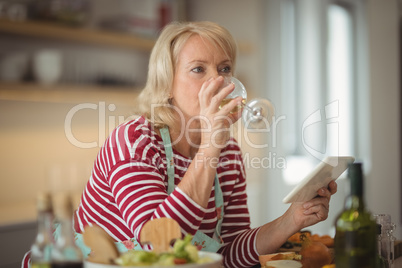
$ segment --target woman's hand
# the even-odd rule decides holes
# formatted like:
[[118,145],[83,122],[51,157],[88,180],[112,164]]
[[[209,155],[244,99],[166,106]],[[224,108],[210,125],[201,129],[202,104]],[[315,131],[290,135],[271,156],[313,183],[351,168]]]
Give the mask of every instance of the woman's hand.
[[238,97],[222,107],[220,107],[222,100],[234,89],[234,85],[231,83],[225,87],[221,88],[224,84],[224,78],[220,75],[219,77],[210,79],[203,84],[198,95],[200,104],[200,123],[202,135],[201,140],[201,146],[211,146],[221,149],[226,143],[230,136],[229,127],[241,117],[242,109],[238,109],[234,114],[230,112],[237,107],[242,105],[242,98]]
[[325,220],[328,218],[329,207],[329,203],[332,195],[337,192],[337,183],[334,181],[330,181],[328,188],[322,188],[318,190],[316,197],[304,203],[300,202],[293,203],[285,214],[289,213],[292,217],[294,223],[298,228],[300,230],[304,228]]
[[257,250],[261,255],[276,252],[279,247],[284,243],[285,243],[290,236],[304,228],[315,224],[328,218],[329,202],[332,194],[335,194],[337,190],[337,185],[335,181],[331,181],[328,188],[322,188],[318,190],[317,197],[305,202],[299,202],[293,203],[283,215],[275,220],[262,226],[257,237]]
[[220,104],[225,97],[234,89],[234,85],[230,84],[222,88],[224,80],[221,76],[216,78],[212,78],[203,83],[198,95],[200,107],[200,112],[199,117],[194,119],[197,129],[188,129],[188,131],[198,131],[201,135],[200,144],[197,153],[194,157],[192,162],[187,170],[178,187],[184,192],[193,200],[204,208],[208,207],[211,191],[216,173],[217,165],[221,150],[225,145],[230,136],[230,125],[237,121],[241,115],[241,109],[236,113],[230,113],[235,107],[241,103],[241,97],[234,99],[226,105],[219,109]]

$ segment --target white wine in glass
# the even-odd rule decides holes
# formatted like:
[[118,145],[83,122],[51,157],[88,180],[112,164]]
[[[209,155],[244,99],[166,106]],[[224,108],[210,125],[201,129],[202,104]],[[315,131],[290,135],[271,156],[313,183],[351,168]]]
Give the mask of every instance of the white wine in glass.
[[[231,113],[237,113],[246,103],[246,99],[243,98],[242,101],[242,105],[239,105],[235,107],[235,108],[231,110]],[[227,98],[223,99],[219,107],[220,108],[221,108],[228,103],[234,99],[235,98]]]
[[251,100],[247,103],[247,92],[244,85],[237,79],[233,77],[229,77],[225,80],[230,80],[235,86],[234,90],[221,102],[220,108],[221,108],[228,103],[233,99],[239,96],[243,97],[242,98],[242,105],[235,108],[230,113],[236,113],[239,109],[244,108],[242,115],[242,119],[244,124],[246,128],[251,129],[268,129],[274,115],[274,108],[270,101],[265,99],[260,98],[256,98]]

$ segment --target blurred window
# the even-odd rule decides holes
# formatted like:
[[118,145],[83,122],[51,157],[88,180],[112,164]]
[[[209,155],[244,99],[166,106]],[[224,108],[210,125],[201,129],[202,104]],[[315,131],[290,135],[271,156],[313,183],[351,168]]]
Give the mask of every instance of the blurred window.
[[355,115],[357,114],[355,109],[356,81],[356,58],[355,53],[356,43],[354,37],[355,21],[352,7],[344,3],[320,1],[318,5],[313,1],[296,1],[288,0],[282,2],[281,13],[282,75],[282,100],[280,106],[286,115],[283,143],[287,160],[287,168],[283,170],[285,182],[290,185],[296,184],[321,160],[330,155],[355,155],[356,150],[354,146],[356,133]]

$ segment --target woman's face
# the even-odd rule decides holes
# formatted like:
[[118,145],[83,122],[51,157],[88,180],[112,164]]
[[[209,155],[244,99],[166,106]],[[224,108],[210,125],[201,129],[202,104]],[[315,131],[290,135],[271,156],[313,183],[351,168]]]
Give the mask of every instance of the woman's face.
[[212,77],[225,76],[231,75],[232,63],[231,61],[221,49],[215,46],[208,41],[203,39],[197,35],[193,35],[186,41],[178,55],[176,66],[172,92],[173,100],[173,104],[182,112],[187,119],[199,115],[200,109],[198,97],[199,92],[203,83]]

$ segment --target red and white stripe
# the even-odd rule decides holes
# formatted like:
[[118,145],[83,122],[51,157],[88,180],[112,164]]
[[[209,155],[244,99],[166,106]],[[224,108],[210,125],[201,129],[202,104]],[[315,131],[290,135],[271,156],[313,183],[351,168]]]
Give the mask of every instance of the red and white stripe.
[[[144,223],[154,218],[165,217],[173,218],[180,224],[183,234],[189,233],[194,235],[197,229],[212,237],[217,221],[217,216],[215,207],[214,188],[211,189],[211,194],[207,208],[202,207],[196,203],[177,187],[169,196],[167,192],[168,181],[165,152],[162,139],[152,130],[150,125],[142,116],[116,128],[108,138],[97,156],[91,176],[82,195],[81,202],[75,216],[76,222],[75,227],[77,232],[83,232],[85,226],[96,224],[102,227],[116,241],[124,241],[133,237],[138,240],[140,231]],[[258,255],[255,244],[258,228],[250,230],[250,221],[247,200],[245,175],[240,148],[235,140],[231,139],[222,151],[217,171],[224,198],[224,218],[222,226],[222,237],[224,241],[224,246],[220,251],[224,256],[226,267],[249,267],[258,263]],[[175,176],[175,186],[179,183],[191,161],[174,150]]]

